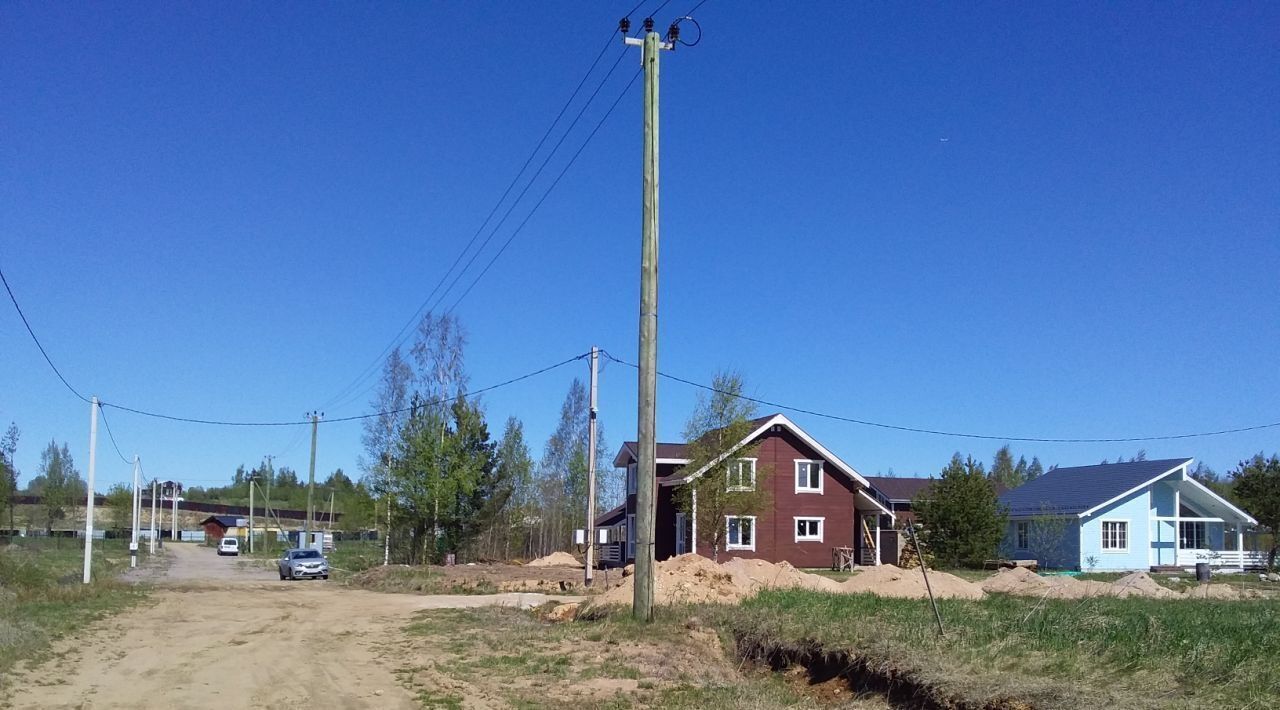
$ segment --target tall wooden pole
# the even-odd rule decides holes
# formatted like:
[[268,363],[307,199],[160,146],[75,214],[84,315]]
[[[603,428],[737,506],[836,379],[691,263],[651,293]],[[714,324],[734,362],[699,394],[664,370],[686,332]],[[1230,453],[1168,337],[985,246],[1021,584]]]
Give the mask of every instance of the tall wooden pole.
[[592,346],[590,358],[590,402],[588,428],[589,447],[588,452],[588,480],[587,503],[585,531],[586,537],[585,584],[589,585],[593,582],[594,569],[595,529],[594,525],[596,501],[596,481],[597,411],[598,347]]
[[662,43],[660,36],[649,27],[645,33],[643,48],[644,98],[643,211],[641,294],[639,325],[638,440],[637,504],[636,517],[637,526],[633,615],[638,621],[653,621],[654,567],[656,443],[657,291],[658,272],[659,122],[659,56]]
[[255,478],[252,474],[248,479],[249,487],[249,526],[248,545],[250,554],[254,553],[254,492]]
[[308,484],[306,520],[304,526],[304,539],[298,547],[309,548],[311,545],[310,534],[312,529],[315,468],[319,415],[313,411],[310,416],[312,423],[312,430]]

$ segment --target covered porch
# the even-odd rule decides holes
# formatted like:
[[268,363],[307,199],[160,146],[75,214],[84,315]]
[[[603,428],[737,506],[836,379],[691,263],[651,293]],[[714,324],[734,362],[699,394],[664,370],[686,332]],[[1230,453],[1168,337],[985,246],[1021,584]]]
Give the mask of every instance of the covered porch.
[[1228,569],[1245,569],[1265,567],[1267,552],[1259,550],[1258,536],[1252,529],[1256,523],[1252,517],[1192,478],[1186,475],[1157,482],[1151,489],[1150,544],[1150,563],[1152,567],[1169,567],[1190,568],[1199,563],[1208,563],[1214,567]]

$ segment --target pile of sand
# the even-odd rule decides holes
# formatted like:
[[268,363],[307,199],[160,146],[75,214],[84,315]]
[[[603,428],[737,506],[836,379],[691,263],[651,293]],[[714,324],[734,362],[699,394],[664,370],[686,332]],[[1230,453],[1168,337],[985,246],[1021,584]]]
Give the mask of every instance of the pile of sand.
[[525,566],[530,567],[575,567],[579,568],[583,567],[583,563],[567,552],[557,551],[543,557],[528,562]]
[[840,583],[826,577],[801,571],[785,561],[774,564],[763,560],[753,559],[733,558],[720,566],[729,573],[737,586],[748,590],[794,588],[837,593],[843,591]]
[[1190,588],[1180,593],[1161,585],[1145,572],[1133,572],[1110,583],[1098,581],[1080,580],[1064,575],[1042,577],[1022,568],[1001,570],[982,583],[982,589],[990,593],[1002,593],[1023,596],[1038,596],[1060,599],[1080,599],[1099,596],[1168,599],[1216,599],[1233,600],[1263,597],[1257,590],[1238,590],[1226,584],[1205,584]]
[[1111,584],[1113,589],[1112,594],[1119,597],[1137,596],[1155,598],[1171,598],[1177,596],[1176,592],[1160,585],[1145,572],[1134,572],[1120,578]]
[[[929,595],[921,568],[905,570],[893,565],[886,564],[863,568],[839,586],[844,593],[871,593],[879,596],[911,598],[925,598]],[[947,573],[929,570],[928,581],[935,597],[944,598],[981,599],[985,594],[982,588],[959,577]]]
[[982,582],[981,587],[986,593],[1001,593],[1015,595],[1042,595],[1050,589],[1050,585],[1047,579],[1024,567],[1013,567],[999,570],[995,575]]
[[[684,603],[737,603],[752,590],[746,589],[735,582],[734,576],[709,559],[695,554],[684,554],[655,564],[654,573],[654,604],[665,605]],[[591,605],[630,605],[633,599],[635,575],[625,577],[620,585],[594,598]]]

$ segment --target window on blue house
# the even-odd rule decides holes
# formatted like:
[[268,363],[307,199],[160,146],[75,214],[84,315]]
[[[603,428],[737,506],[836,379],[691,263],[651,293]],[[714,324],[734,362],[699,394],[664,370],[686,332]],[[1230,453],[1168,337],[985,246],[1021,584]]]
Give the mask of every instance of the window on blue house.
[[1208,548],[1208,543],[1205,521],[1181,521],[1179,533],[1181,549],[1198,550]]
[[1128,521],[1102,521],[1102,541],[1101,549],[1105,552],[1123,552],[1128,550]]
[[1018,521],[1015,523],[1016,541],[1016,549],[1021,550],[1027,550],[1029,547],[1029,521]]

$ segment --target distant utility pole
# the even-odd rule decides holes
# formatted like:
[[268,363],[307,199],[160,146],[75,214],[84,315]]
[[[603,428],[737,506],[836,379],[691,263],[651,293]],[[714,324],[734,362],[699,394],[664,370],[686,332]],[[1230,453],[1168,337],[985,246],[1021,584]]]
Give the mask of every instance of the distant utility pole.
[[139,458],[135,453],[133,475],[132,520],[130,550],[130,568],[137,567],[137,560],[139,549],[140,515],[141,511],[140,470]]
[[[644,39],[627,37],[631,24],[625,17],[619,24],[626,45],[643,46],[642,61],[645,81],[644,96],[643,204],[641,295],[639,324],[638,451],[635,578],[633,600],[633,616],[638,620],[652,622],[654,563],[656,444],[657,291],[658,272],[659,122],[659,51],[674,49],[674,42],[665,42],[655,30],[652,17],[643,20]],[[668,34],[679,32],[674,24]]]
[[171,542],[178,542],[177,533],[178,534],[176,517],[177,513],[179,495],[181,491],[181,485],[174,481],[173,485],[171,499],[172,504],[171,515]]
[[270,495],[272,483],[274,476],[273,459],[275,458],[274,454],[265,456],[267,463],[267,468],[268,472],[267,479],[267,485],[264,494],[264,511],[268,520],[267,525],[269,527],[271,512],[271,502]]
[[252,473],[248,478],[249,488],[249,537],[248,544],[250,553],[254,553],[254,491],[255,477]]
[[159,533],[159,526],[157,525],[158,493],[158,479],[153,479],[151,489],[151,509],[150,524],[149,528],[150,532],[149,549],[150,554],[154,555],[156,550],[157,540]]
[[83,572],[83,583],[88,585],[91,581],[91,564],[93,533],[94,505],[95,501],[94,491],[95,481],[97,426],[98,420],[99,402],[95,395],[91,400],[91,411],[90,444],[87,483],[86,528],[84,549]]
[[310,541],[314,511],[313,501],[315,474],[315,465],[318,429],[318,422],[323,413],[314,411],[308,414],[312,424],[312,433],[309,472],[307,503],[307,513],[304,528],[305,543],[299,547],[310,547]]
[[596,453],[597,431],[597,397],[598,347],[592,345],[590,359],[590,403],[588,429],[589,446],[588,451],[588,490],[585,532],[586,538],[585,584],[589,586],[593,580],[595,533],[594,523],[596,496]]

